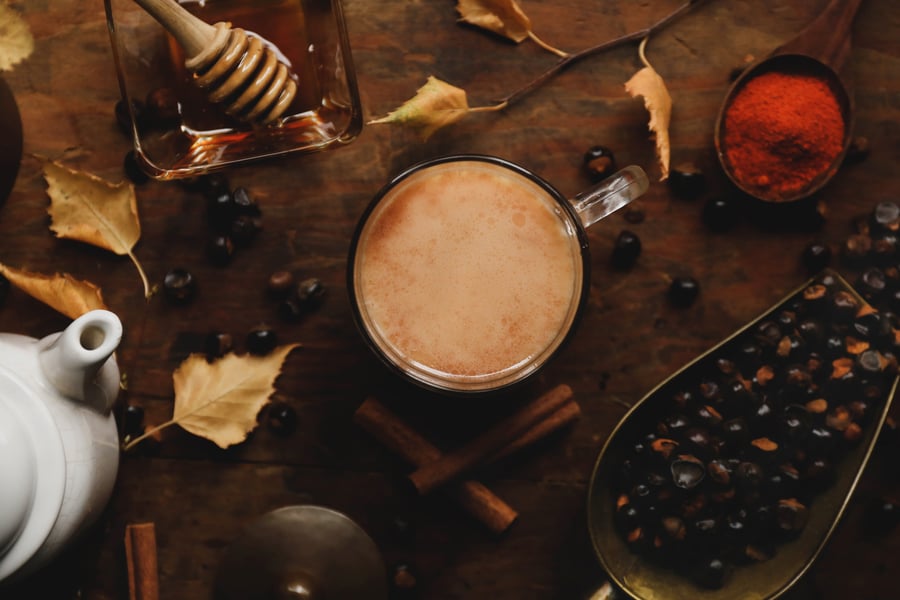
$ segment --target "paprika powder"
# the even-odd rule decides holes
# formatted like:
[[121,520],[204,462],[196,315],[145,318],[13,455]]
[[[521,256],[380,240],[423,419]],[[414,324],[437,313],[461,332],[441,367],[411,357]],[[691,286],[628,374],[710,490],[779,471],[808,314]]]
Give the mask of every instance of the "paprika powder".
[[788,199],[797,194],[817,176],[827,170],[841,152],[844,137],[845,123],[838,100],[826,81],[813,74],[771,71],[752,77],[738,92],[725,111],[722,143],[726,161],[736,182],[746,189],[772,200]]

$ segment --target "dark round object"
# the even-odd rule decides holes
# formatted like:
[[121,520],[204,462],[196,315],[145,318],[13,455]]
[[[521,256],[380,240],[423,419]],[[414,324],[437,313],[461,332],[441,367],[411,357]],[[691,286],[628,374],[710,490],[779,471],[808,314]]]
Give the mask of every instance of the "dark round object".
[[171,88],[165,87],[161,87],[150,91],[145,98],[145,102],[148,124],[161,129],[169,128],[177,124],[180,119],[180,107],[176,92]]
[[207,257],[212,265],[222,267],[226,266],[231,262],[234,252],[234,245],[230,237],[226,235],[212,235],[209,239],[207,245]]
[[810,274],[819,272],[829,266],[832,258],[832,252],[830,247],[822,241],[815,241],[808,244],[804,249],[802,255],[802,261],[804,266]]
[[626,269],[632,266],[640,255],[642,249],[642,245],[639,237],[634,233],[628,230],[623,230],[618,235],[614,243],[611,257],[613,266],[618,269]]
[[0,274],[0,307],[6,302],[11,288],[11,284],[8,278],[4,275]]
[[702,195],[706,192],[707,188],[706,178],[702,170],[696,165],[692,163],[682,163],[673,168],[670,172],[668,180],[669,187],[675,197],[687,200],[694,199]]
[[870,155],[870,143],[867,137],[857,136],[852,139],[848,148],[844,161],[845,164],[856,164],[865,160]]
[[410,564],[404,563],[398,563],[391,568],[390,577],[390,587],[394,593],[394,597],[401,598],[411,598],[411,593],[416,589],[418,582],[418,577],[414,568]]
[[280,435],[288,435],[292,433],[296,430],[297,422],[297,416],[293,407],[286,402],[282,401],[274,401],[269,407],[267,414],[267,425],[270,430]]
[[209,225],[219,232],[229,232],[232,223],[237,216],[237,206],[231,192],[227,190],[214,195],[211,194],[207,196],[207,218]]
[[670,466],[672,481],[674,485],[682,489],[689,490],[695,488],[703,481],[706,472],[704,464],[695,458],[691,457],[682,457],[673,461]]
[[873,210],[870,220],[872,228],[876,231],[898,231],[900,228],[900,207],[897,203],[889,201],[882,201],[877,204]]
[[285,298],[293,291],[295,283],[295,276],[291,271],[285,270],[280,270],[272,273],[269,277],[267,284],[267,292],[274,298]]
[[247,190],[241,186],[233,190],[232,194],[235,206],[236,213],[240,215],[257,218],[262,216],[262,212],[259,206],[250,196]]
[[138,405],[128,404],[123,412],[122,431],[124,437],[135,437],[142,434],[144,429],[143,423],[144,421],[144,409]]
[[703,221],[707,228],[715,232],[724,232],[734,227],[739,222],[739,213],[735,202],[731,199],[720,197],[715,197],[708,200],[704,206],[702,216]]
[[296,287],[295,294],[295,299],[301,309],[305,311],[313,310],[319,306],[326,292],[326,288],[322,282],[317,278],[308,278],[299,282]]
[[695,278],[688,276],[679,276],[672,279],[667,294],[669,301],[672,305],[680,308],[684,308],[688,307],[694,303],[699,295],[700,287],[698,282]]
[[260,326],[252,330],[247,334],[246,341],[246,345],[247,351],[251,354],[259,356],[267,355],[276,347],[278,342],[277,335],[273,330],[265,326]]
[[173,304],[183,305],[192,301],[196,294],[196,280],[190,271],[180,267],[172,269],[166,273],[163,283],[163,289],[165,297]]
[[123,168],[126,175],[131,182],[137,185],[145,184],[150,178],[141,168],[138,163],[135,150],[130,150],[125,154],[123,162]]
[[590,148],[585,154],[583,158],[583,166],[586,172],[594,182],[598,182],[604,179],[616,171],[616,161],[613,153],[609,148],[599,145]]
[[213,360],[222,357],[233,349],[233,338],[229,333],[215,332],[211,332],[204,338],[204,352],[209,360]]
[[885,292],[887,285],[885,274],[879,267],[869,267],[860,274],[856,282],[856,288],[859,293],[871,303],[878,298]]

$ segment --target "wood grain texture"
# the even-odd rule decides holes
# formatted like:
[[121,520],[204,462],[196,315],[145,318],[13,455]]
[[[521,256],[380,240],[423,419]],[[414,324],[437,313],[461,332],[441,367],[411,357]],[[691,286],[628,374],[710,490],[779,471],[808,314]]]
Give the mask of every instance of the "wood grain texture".
[[[299,428],[286,438],[260,427],[246,443],[224,451],[175,427],[164,431],[160,445],[124,455],[113,501],[95,529],[47,571],[0,595],[4,598],[115,599],[127,597],[122,541],[127,522],[156,523],[161,598],[207,599],[217,558],[242,525],[263,512],[286,504],[313,502],[341,510],[359,522],[376,541],[388,564],[404,560],[416,564],[422,597],[438,599],[582,599],[604,580],[588,541],[583,514],[587,481],[599,447],[628,406],[673,371],[764,310],[806,278],[798,257],[813,238],[839,244],[853,220],[882,199],[900,200],[900,14],[892,0],[864,1],[855,22],[848,70],[854,79],[857,134],[869,138],[873,152],[865,162],[843,168],[819,197],[828,214],[822,228],[779,227],[748,212],[728,234],[711,233],[701,221],[703,202],[674,199],[658,176],[642,103],[626,95],[622,85],[640,65],[635,46],[622,47],[576,64],[502,113],[472,115],[424,143],[407,130],[369,125],[351,145],[324,153],[284,158],[228,171],[231,187],[243,186],[262,204],[264,232],[225,269],[208,266],[204,255],[205,207],[201,198],[175,183],[148,182],[137,190],[143,233],[135,251],[155,284],[176,265],[191,269],[200,284],[194,304],[170,307],[159,294],[146,301],[129,260],[74,242],[55,239],[48,230],[46,191],[36,156],[47,156],[114,181],[123,179],[122,160],[130,145],[117,128],[112,109],[119,96],[101,3],[42,0],[12,3],[32,28],[37,43],[33,56],[4,76],[20,106],[26,155],[11,195],[0,210],[0,262],[41,272],[63,271],[98,284],[126,327],[118,358],[130,386],[119,402],[143,406],[148,424],[169,420],[172,410],[172,372],[205,332],[231,332],[241,349],[244,334],[262,321],[275,325],[282,342],[300,342],[277,383],[279,397],[297,409]],[[654,179],[648,194],[638,201],[647,219],[632,225],[619,213],[591,228],[592,278],[589,302],[571,344],[526,388],[479,406],[477,420],[470,404],[421,393],[391,376],[369,352],[353,326],[345,282],[346,255],[357,219],[372,196],[393,174],[419,160],[456,151],[494,154],[521,163],[572,196],[590,184],[581,170],[582,154],[596,143],[613,148],[620,164],[642,164]],[[381,116],[408,99],[430,74],[465,89],[472,105],[485,104],[522,86],[557,59],[527,42],[518,46],[457,22],[452,1],[343,0],[366,117]],[[711,196],[730,193],[713,157],[711,132],[732,69],[788,40],[820,12],[826,1],[709,0],[651,39],[646,52],[673,95],[672,163],[697,162],[709,173]],[[571,386],[583,413],[573,427],[475,474],[521,514],[506,536],[494,540],[447,498],[415,498],[402,483],[410,468],[351,422],[353,413],[365,397],[391,398],[394,409],[446,452],[487,429],[524,401],[563,382]],[[894,597],[900,557],[900,531],[873,543],[858,532],[867,497],[900,491],[900,478],[886,478],[887,466],[872,466],[839,532],[790,599],[799,600]],[[585,47],[645,26],[678,6],[680,0],[521,1],[541,39],[567,50]],[[264,291],[269,273],[286,268],[321,279],[329,290],[320,310],[295,324],[281,323]],[[14,290],[0,311],[0,330],[39,337],[66,327],[66,319]],[[633,269],[617,272],[608,261],[613,241],[623,227],[639,234],[644,251]],[[690,273],[701,282],[700,300],[688,310],[673,309],[664,297],[671,276]],[[399,516],[414,524],[412,536],[398,536],[392,523]]]

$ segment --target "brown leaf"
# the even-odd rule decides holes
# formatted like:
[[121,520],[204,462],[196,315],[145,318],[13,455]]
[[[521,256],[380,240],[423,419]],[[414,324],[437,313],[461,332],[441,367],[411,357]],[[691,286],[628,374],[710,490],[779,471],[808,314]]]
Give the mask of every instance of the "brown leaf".
[[34,40],[28,25],[17,12],[4,2],[0,2],[0,71],[6,71],[11,70],[13,66],[29,57],[34,50]]
[[288,354],[300,344],[289,344],[277,348],[268,355],[262,356],[228,354],[212,363],[208,362],[204,354],[192,354],[177,368],[173,375],[175,402],[173,418],[169,424],[176,423],[191,433],[209,439],[222,449],[242,442],[257,425],[257,416],[262,407],[268,403],[271,395],[275,391],[274,383]]
[[519,43],[529,38],[544,49],[561,57],[567,57],[567,53],[546,43],[534,34],[530,19],[522,10],[515,0],[459,0],[457,7],[461,21],[480,27]]
[[379,124],[392,123],[405,124],[420,130],[422,137],[426,140],[436,131],[459,120],[470,110],[468,104],[465,91],[429,75],[426,84],[419,88],[415,96],[384,117],[369,122],[369,124]]
[[532,28],[530,20],[514,0],[459,0],[457,10],[461,16],[460,20],[496,33],[519,43],[527,39]]
[[640,47],[641,59],[646,66],[638,71],[625,85],[626,90],[632,97],[643,96],[644,104],[650,116],[648,126],[649,130],[655,134],[656,149],[661,171],[660,181],[667,179],[669,171],[670,154],[669,128],[672,106],[672,101],[664,81],[646,60],[644,53],[644,49],[647,38],[644,39]]
[[58,237],[81,241],[113,252],[118,255],[127,255],[136,266],[144,286],[145,296],[150,296],[149,283],[140,264],[132,252],[141,235],[134,186],[127,182],[113,184],[91,174],[70,169],[52,161],[45,161],[43,172],[48,185],[47,192],[51,202],[48,212],[52,220],[50,228]]
[[0,273],[8,279],[15,286],[31,296],[71,319],[75,319],[87,312],[94,309],[107,309],[102,297],[100,288],[87,281],[77,280],[68,274],[55,274],[51,276],[12,268],[0,263]]

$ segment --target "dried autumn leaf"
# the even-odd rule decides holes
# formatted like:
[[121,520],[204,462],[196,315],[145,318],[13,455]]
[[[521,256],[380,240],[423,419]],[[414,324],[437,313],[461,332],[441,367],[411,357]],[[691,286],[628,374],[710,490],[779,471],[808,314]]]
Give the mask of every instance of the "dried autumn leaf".
[[640,58],[645,66],[636,73],[625,85],[626,90],[632,97],[643,96],[644,104],[650,116],[648,127],[655,135],[656,149],[661,171],[660,181],[667,179],[669,171],[670,154],[669,128],[672,106],[672,101],[664,81],[660,75],[655,71],[645,57],[644,50],[647,40],[646,36],[639,47]]
[[458,0],[457,9],[461,16],[460,20],[496,33],[519,43],[527,39],[532,28],[530,19],[514,0]]
[[68,274],[62,274],[46,275],[12,268],[0,263],[0,273],[8,279],[15,286],[31,296],[71,319],[75,319],[87,312],[94,309],[107,309],[102,297],[101,290],[95,285],[87,281],[77,280]]
[[565,52],[557,49],[543,42],[533,33],[531,21],[515,0],[459,0],[457,7],[460,16],[460,21],[485,29],[519,43],[530,38],[543,48],[560,56],[568,56]]
[[268,355],[261,356],[229,354],[210,364],[204,354],[192,354],[177,368],[173,375],[175,398],[173,419],[159,428],[176,423],[191,433],[209,439],[222,449],[241,442],[257,425],[257,415],[275,390],[274,383],[288,354],[300,344],[291,344],[278,347]]
[[34,40],[28,25],[6,2],[0,2],[0,71],[6,71],[30,56],[34,48]]
[[51,203],[48,212],[52,220],[50,228],[58,237],[81,241],[113,252],[118,255],[127,255],[136,267],[143,283],[145,296],[150,297],[150,287],[143,269],[133,253],[133,248],[140,238],[141,230],[137,209],[136,198],[133,185],[127,182],[113,184],[91,174],[70,169],[52,161],[45,161],[43,170]]
[[416,95],[398,108],[384,117],[369,122],[369,124],[377,124],[396,123],[408,125],[420,130],[422,137],[426,140],[436,131],[459,120],[470,111],[467,100],[465,91],[430,75],[425,85],[418,89]]

